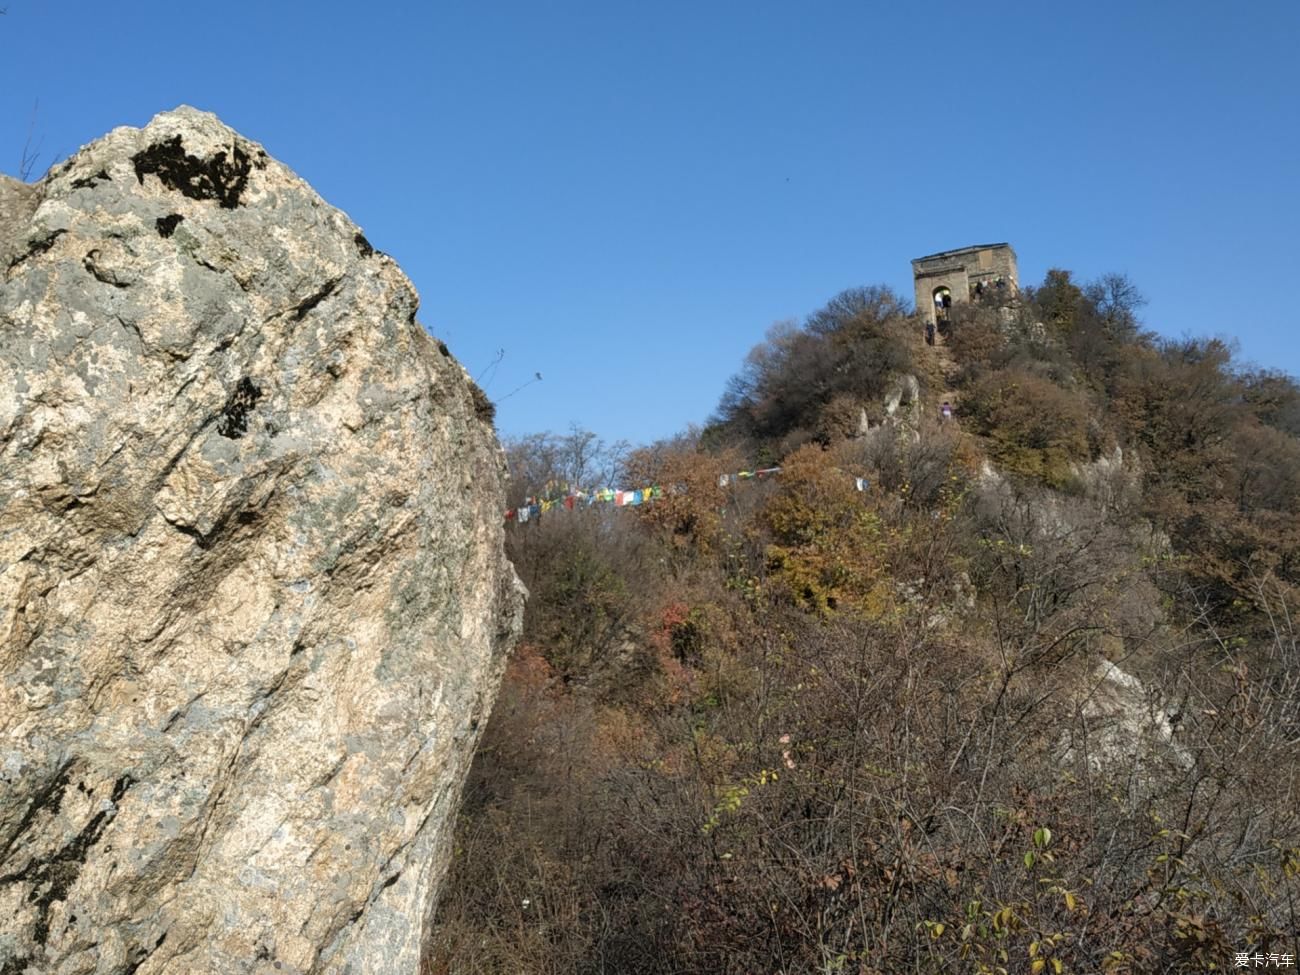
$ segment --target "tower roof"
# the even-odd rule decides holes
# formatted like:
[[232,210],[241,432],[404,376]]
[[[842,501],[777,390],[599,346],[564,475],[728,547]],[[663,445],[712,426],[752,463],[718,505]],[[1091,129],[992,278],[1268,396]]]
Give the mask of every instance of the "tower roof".
[[1014,250],[1008,242],[1000,242],[968,246],[940,252],[913,259],[912,263],[916,264],[935,259],[953,257],[971,253],[976,253],[982,250],[1006,248],[1014,254]]

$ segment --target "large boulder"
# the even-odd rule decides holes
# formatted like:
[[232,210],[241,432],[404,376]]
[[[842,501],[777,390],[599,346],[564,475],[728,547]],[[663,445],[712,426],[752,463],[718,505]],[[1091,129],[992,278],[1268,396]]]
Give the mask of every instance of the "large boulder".
[[502,552],[503,464],[486,401],[445,348],[416,323],[417,296],[404,273],[288,169],[210,115],[183,108],[91,144],[33,188],[0,184],[0,715],[0,973],[413,973],[447,855],[460,788],[519,622],[523,591]]

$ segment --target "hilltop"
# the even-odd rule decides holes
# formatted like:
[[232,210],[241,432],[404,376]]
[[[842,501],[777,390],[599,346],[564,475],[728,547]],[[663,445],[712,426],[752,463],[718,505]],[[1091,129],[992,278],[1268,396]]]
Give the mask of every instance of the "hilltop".
[[[845,291],[800,325],[775,328],[750,354],[706,424],[667,442],[622,452],[581,431],[527,438],[512,444],[513,505],[551,485],[660,485],[662,496],[638,507],[578,506],[510,527],[507,547],[531,594],[523,637],[474,765],[429,961],[433,972],[1197,971],[1229,969],[1239,951],[1297,955],[1300,814],[1297,810],[1300,656],[1292,623],[1300,595],[1300,389],[1289,375],[1239,366],[1222,340],[1163,340],[1141,325],[1139,291],[1121,275],[1083,284],[1055,269],[1035,288],[989,288],[951,305],[928,344],[924,317],[884,287]],[[747,480],[722,476],[771,466],[780,474]]]

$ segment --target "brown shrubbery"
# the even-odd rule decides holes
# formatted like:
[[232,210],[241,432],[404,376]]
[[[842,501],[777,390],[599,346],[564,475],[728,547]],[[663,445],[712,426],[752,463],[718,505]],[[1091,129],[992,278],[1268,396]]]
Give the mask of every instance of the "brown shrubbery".
[[1089,402],[1085,395],[1064,389],[1048,380],[1018,369],[1003,369],[988,374],[973,384],[963,397],[963,417],[968,418],[973,431],[987,438],[986,449],[995,463],[1008,472],[1036,479],[1055,487],[1063,487],[1071,477],[1071,463],[1089,460],[1088,426]]
[[773,327],[764,342],[752,349],[741,372],[730,381],[707,437],[713,444],[745,444],[760,467],[811,440],[820,440],[856,422],[856,416],[844,412],[850,402],[877,404],[895,374],[914,372],[914,361],[921,344],[920,334],[899,298],[885,287],[851,289],[835,297],[826,307],[810,316],[802,328],[786,322]]

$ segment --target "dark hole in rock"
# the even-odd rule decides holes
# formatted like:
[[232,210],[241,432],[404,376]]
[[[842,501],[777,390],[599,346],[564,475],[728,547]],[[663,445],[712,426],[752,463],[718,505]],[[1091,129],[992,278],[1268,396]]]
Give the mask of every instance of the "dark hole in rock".
[[354,241],[360,255],[364,258],[368,258],[376,254],[375,250],[364,235],[358,232],[354,237]]
[[157,218],[156,223],[157,230],[161,237],[166,238],[170,238],[179,224],[184,219],[182,215],[178,214],[172,214],[164,217]]
[[102,169],[88,177],[83,177],[73,181],[71,185],[74,188],[87,188],[92,187],[99,182],[111,180],[105,169]]
[[205,160],[187,153],[179,134],[171,139],[152,145],[131,157],[138,180],[143,183],[145,175],[152,173],[168,188],[179,192],[191,199],[217,201],[221,207],[232,210],[236,207],[247,184],[252,164],[248,154],[236,145],[229,152],[222,150]]
[[228,439],[239,439],[247,433],[249,416],[262,394],[261,390],[247,377],[243,377],[239,382],[227,401],[217,422],[217,432]]

